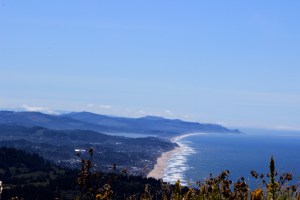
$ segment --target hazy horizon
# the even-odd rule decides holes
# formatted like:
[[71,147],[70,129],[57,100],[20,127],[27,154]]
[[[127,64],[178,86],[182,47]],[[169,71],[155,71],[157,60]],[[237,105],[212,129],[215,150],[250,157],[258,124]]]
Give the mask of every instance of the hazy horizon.
[[290,130],[300,130],[300,47],[300,2],[262,1],[243,2],[153,1],[149,2],[133,1],[116,1],[112,2],[96,1],[15,1],[1,0],[0,8],[0,110],[21,110],[54,113],[58,111],[87,111],[100,114],[130,117],[139,117],[149,115],[207,123],[215,123],[230,127],[262,128]]

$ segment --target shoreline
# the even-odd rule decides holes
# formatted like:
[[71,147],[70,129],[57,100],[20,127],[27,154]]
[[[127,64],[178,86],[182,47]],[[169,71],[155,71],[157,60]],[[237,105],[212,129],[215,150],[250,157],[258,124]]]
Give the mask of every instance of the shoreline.
[[147,178],[149,178],[162,179],[164,175],[165,171],[168,165],[168,162],[174,154],[180,151],[181,151],[181,147],[179,146],[177,147],[176,147],[172,150],[171,151],[163,152],[160,157],[157,158],[157,163],[155,164],[153,169],[147,174]]
[[205,133],[186,133],[188,134],[184,134],[180,135],[170,138],[170,141],[177,144],[179,146],[177,147],[176,147],[172,150],[171,151],[163,152],[160,157],[157,158],[157,161],[152,170],[147,174],[147,178],[149,178],[162,179],[165,173],[165,171],[168,166],[168,162],[173,156],[175,154],[179,152],[183,151],[182,147],[177,141],[181,139],[189,136],[207,134]]
[[183,138],[196,135],[200,135],[209,134],[207,133],[185,133],[187,134],[182,134],[171,138],[170,141],[174,143],[177,143],[177,140],[183,139]]

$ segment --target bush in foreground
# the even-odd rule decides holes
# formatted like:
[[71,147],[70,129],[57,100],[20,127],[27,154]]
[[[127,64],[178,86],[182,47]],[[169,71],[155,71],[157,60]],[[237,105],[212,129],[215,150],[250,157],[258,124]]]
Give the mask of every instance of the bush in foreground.
[[[26,157],[24,162],[11,162],[13,165],[9,164],[9,159],[3,159],[1,164],[5,164],[4,169],[10,169],[12,174],[5,179],[5,170],[2,170],[2,177],[3,185],[0,184],[0,200],[3,187],[2,199],[8,199],[13,196],[18,196],[18,199],[58,199],[62,200],[75,199],[87,200],[102,199],[108,199],[121,200],[125,199],[138,200],[204,200],[242,199],[261,200],[283,200],[296,199],[300,200],[300,194],[298,189],[298,185],[290,185],[293,178],[291,173],[285,173],[279,176],[275,169],[275,164],[272,157],[270,161],[270,172],[266,175],[260,174],[253,170],[251,174],[253,178],[259,180],[260,183],[257,188],[251,191],[244,178],[241,178],[235,182],[229,179],[230,172],[226,170],[214,177],[211,174],[209,178],[202,182],[198,181],[195,187],[183,187],[179,180],[173,185],[155,179],[129,175],[126,170],[119,170],[116,165],[112,165],[112,170],[109,174],[97,171],[93,163],[93,149],[89,150],[88,158],[83,158],[82,155],[78,155],[81,159],[81,169],[78,171],[68,171],[68,169],[64,169],[57,170],[57,166],[52,166],[41,159],[34,161],[34,166],[38,166],[38,163],[42,164],[39,170],[44,173],[34,173],[36,179],[28,178],[22,178],[26,170],[31,173],[31,155],[25,155],[20,151],[13,153],[14,151],[3,149],[3,152],[8,152],[5,158]],[[41,176],[39,174],[49,175],[47,181],[41,182]],[[17,180],[21,183],[14,185],[9,181]],[[21,175],[20,179],[15,179]],[[77,186],[72,186],[76,182]],[[25,166],[28,166],[25,171]],[[45,163],[47,167],[44,167]]]
[[[293,178],[292,174],[288,173],[285,173],[280,176],[277,174],[273,157],[271,157],[270,164],[270,171],[267,175],[259,174],[255,171],[250,171],[253,178],[262,180],[260,186],[252,191],[251,190],[243,177],[233,183],[229,178],[230,172],[227,170],[223,171],[219,176],[213,177],[212,175],[202,183],[198,180],[197,184],[197,188],[189,187],[182,187],[179,180],[173,185],[168,184],[161,181],[157,185],[157,181],[152,184],[148,184],[150,179],[141,178],[140,180],[136,182],[139,185],[134,184],[133,177],[128,176],[125,172],[99,175],[99,173],[93,170],[92,163],[93,149],[89,149],[90,158],[86,160],[82,158],[82,168],[77,180],[81,190],[81,195],[80,199],[137,199],[150,200],[154,199],[173,200],[220,200],[227,199],[248,200],[246,199],[257,200],[286,200],[295,199],[300,200],[300,194],[298,189],[298,185],[288,185]],[[117,185],[118,182],[124,183],[125,191],[120,192],[121,185]],[[126,184],[126,176],[128,181],[131,181],[132,186]],[[113,165],[113,170],[115,170],[117,166]]]

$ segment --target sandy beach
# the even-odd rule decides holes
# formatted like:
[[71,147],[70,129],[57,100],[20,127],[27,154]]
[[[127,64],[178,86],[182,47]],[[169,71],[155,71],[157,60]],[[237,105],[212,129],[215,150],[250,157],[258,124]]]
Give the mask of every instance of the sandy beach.
[[154,169],[148,173],[147,177],[150,177],[158,179],[162,179],[164,175],[166,169],[168,165],[168,161],[172,158],[173,155],[183,150],[181,145],[177,143],[177,141],[185,137],[191,136],[194,135],[207,134],[205,133],[191,133],[189,134],[185,134],[177,136],[172,138],[171,141],[178,144],[179,146],[174,149],[173,150],[162,153],[162,155],[157,159],[157,163],[154,165]]
[[157,163],[154,165],[154,169],[148,173],[147,177],[151,177],[157,179],[162,179],[166,168],[168,164],[169,159],[171,158],[173,154],[178,153],[176,152],[180,151],[180,147],[176,147],[176,148],[170,151],[165,152],[157,159]]

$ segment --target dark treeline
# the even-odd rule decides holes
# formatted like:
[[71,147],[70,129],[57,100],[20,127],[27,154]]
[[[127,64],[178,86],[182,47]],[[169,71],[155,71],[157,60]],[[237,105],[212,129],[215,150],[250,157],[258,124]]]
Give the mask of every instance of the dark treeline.
[[90,158],[86,159],[78,155],[82,160],[81,168],[75,170],[61,167],[50,162],[35,154],[31,154],[21,150],[17,150],[12,148],[2,147],[0,150],[0,179],[2,183],[3,190],[0,198],[6,200],[16,197],[20,199],[30,200],[41,199],[45,200],[56,199],[64,200],[75,199],[87,200],[94,199],[114,199],[118,200],[127,199],[137,200],[141,199],[148,200],[171,199],[169,200],[194,199],[214,199],[218,200],[225,199],[250,199],[255,200],[284,199],[289,200],[296,199],[300,199],[300,193],[298,189],[298,185],[290,185],[290,181],[294,178],[291,173],[284,173],[280,175],[276,172],[274,159],[271,157],[270,166],[270,172],[266,175],[260,174],[253,170],[251,173],[252,177],[261,181],[259,187],[251,191],[248,185],[243,177],[234,182],[229,179],[230,172],[227,170],[223,171],[219,176],[211,176],[206,180],[198,183],[196,188],[181,187],[180,181],[172,185],[165,183],[160,180],[138,176],[129,175],[125,169],[119,169],[117,165],[112,165],[110,172],[103,173],[94,168],[92,161],[93,155],[93,149],[89,149]]
[[57,197],[61,196],[64,191],[71,191],[76,189],[75,178],[79,171],[63,168],[52,163],[44,159],[36,154],[31,154],[26,152],[22,150],[17,150],[13,148],[1,147],[0,150],[0,179],[3,185],[2,199],[8,199],[12,197],[18,197],[26,199],[53,199]]
[[[22,150],[18,150],[13,148],[1,147],[0,150],[0,179],[3,184],[2,200],[10,199],[11,197],[15,197],[33,200],[34,199],[53,199],[57,198],[62,199],[74,199],[80,196],[80,188],[76,181],[80,172],[79,170],[64,168],[44,159],[38,155],[28,153]],[[156,194],[155,199],[160,199],[162,194],[159,193],[163,184],[161,181],[151,178],[147,178],[140,176],[133,176],[129,175],[117,167],[109,173],[96,172],[100,178],[98,184],[100,188],[105,185],[109,184],[110,189],[113,193],[113,199],[124,199],[134,196],[138,197],[145,192],[145,188],[149,193]]]

